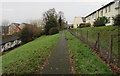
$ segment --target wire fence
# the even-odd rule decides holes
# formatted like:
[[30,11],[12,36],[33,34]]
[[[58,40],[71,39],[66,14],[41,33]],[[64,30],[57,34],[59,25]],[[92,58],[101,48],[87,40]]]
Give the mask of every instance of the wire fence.
[[105,34],[107,37],[107,33],[100,33],[102,32],[94,33],[94,34],[89,31],[85,31],[73,29],[70,29],[69,31],[74,34],[80,39],[89,45],[94,49],[96,49],[100,56],[104,58],[103,59],[109,63],[112,63],[116,66],[120,68],[120,64],[119,66],[120,62],[120,58],[119,60],[120,56],[119,49],[118,49],[120,41],[120,34],[110,34],[109,36],[109,40],[106,36],[105,38]]

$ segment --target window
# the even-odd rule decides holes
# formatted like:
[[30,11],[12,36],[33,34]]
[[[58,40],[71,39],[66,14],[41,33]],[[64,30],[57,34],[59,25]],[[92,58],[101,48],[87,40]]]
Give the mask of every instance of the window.
[[101,11],[101,16],[103,16],[103,11]]
[[111,6],[109,6],[109,13],[111,10]]
[[93,13],[92,18],[94,18],[94,14]]
[[115,7],[117,10],[120,6],[120,1],[119,0],[115,2]]
[[105,10],[107,14],[107,6],[105,9]]
[[109,21],[107,22],[110,23],[110,19],[112,18],[108,17]]

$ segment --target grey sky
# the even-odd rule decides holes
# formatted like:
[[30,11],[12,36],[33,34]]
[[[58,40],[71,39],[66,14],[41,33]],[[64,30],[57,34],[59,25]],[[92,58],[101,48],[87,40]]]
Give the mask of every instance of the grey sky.
[[[17,22],[19,23],[26,22],[32,19],[34,20],[35,19],[40,19],[42,18],[42,14],[46,11],[51,8],[55,8],[57,12],[59,11],[63,11],[66,19],[69,23],[72,23],[75,16],[82,16],[82,17],[86,16],[95,10],[101,7],[101,5],[111,2],[113,0],[99,0],[95,2],[94,0],[87,2],[86,0],[82,1],[74,1],[76,2],[69,1],[59,2],[61,0],[58,0],[58,2],[51,1],[52,2],[48,2],[46,1],[48,0],[44,0],[47,2],[41,2],[37,1],[39,2],[32,0],[29,1],[29,2],[26,0],[25,0],[21,2],[18,1],[14,2],[14,0],[8,1],[9,0],[6,0],[2,1],[2,10],[1,9],[0,12],[3,11],[2,12],[2,14],[0,13],[2,15],[2,20],[9,20],[11,22]],[[0,22],[1,24],[1,19]]]

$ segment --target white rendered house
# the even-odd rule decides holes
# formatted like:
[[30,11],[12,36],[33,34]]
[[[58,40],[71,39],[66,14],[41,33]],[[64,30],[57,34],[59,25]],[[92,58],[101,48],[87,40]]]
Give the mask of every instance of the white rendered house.
[[86,19],[86,23],[91,23],[92,26],[94,22],[98,17],[102,17],[105,16],[110,19],[110,22],[105,25],[113,25],[113,17],[114,17],[119,14],[120,14],[120,0],[116,0],[114,1],[113,1],[109,3],[106,5],[105,5],[97,10],[93,12],[85,17]]
[[83,17],[75,17],[74,20],[73,27],[76,28],[82,23],[85,23],[85,18]]

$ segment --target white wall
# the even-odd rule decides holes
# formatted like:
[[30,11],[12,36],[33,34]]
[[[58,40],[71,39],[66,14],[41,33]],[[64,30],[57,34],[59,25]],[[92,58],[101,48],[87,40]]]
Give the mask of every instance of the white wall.
[[78,27],[76,26],[78,26],[82,23],[84,23],[82,19],[82,17],[75,17],[74,20],[73,27],[76,28]]
[[[120,14],[120,8],[117,8],[116,10],[115,5],[116,7],[115,3],[112,4],[100,10],[95,12],[95,13],[91,15],[86,18],[86,23],[91,23],[92,26],[96,18],[97,19],[98,17],[107,16],[105,17],[110,18],[110,23],[106,24],[107,25],[113,25],[113,17],[114,17],[118,14]],[[101,15],[101,11],[103,11],[103,15]],[[110,10],[109,12],[109,8],[110,6]],[[107,8],[107,13],[106,11]]]

